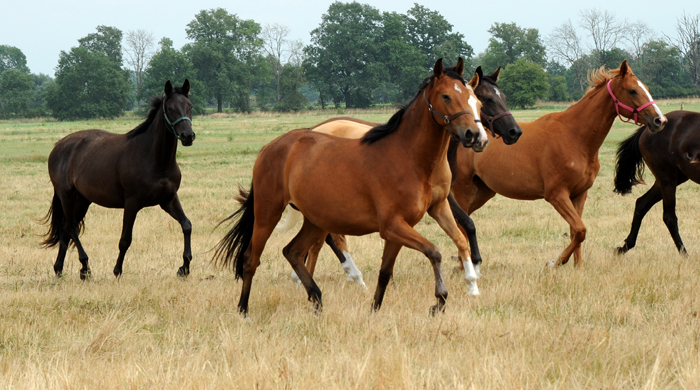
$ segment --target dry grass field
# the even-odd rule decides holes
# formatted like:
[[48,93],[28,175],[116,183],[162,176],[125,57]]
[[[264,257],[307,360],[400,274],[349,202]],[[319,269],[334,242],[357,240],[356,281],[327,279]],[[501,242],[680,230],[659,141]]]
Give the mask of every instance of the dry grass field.
[[[600,152],[601,172],[589,195],[583,217],[589,231],[583,247],[585,267],[575,270],[572,263],[551,272],[543,266],[567,245],[568,226],[545,201],[514,201],[498,196],[474,214],[484,260],[480,297],[469,297],[463,274],[452,272],[454,247],[435,222],[426,217],[416,228],[441,248],[449,295],[445,314],[430,318],[427,309],[434,303],[432,270],[427,259],[417,251],[402,250],[381,311],[372,314],[370,305],[379,269],[382,243],[378,235],[348,238],[351,250],[370,290],[348,283],[331,251],[324,248],[315,275],[324,295],[324,313],[315,315],[303,289],[292,283],[281,249],[295,233],[272,235],[253,283],[248,321],[235,311],[241,287],[231,272],[210,266],[211,249],[226,231],[213,227],[237,207],[232,198],[238,182],[248,187],[253,163],[261,146],[290,129],[312,125],[337,114],[332,111],[291,114],[215,115],[193,118],[197,139],[192,147],[177,149],[183,180],[179,194],[186,213],[194,225],[192,274],[184,281],[175,277],[182,260],[182,234],[178,224],[158,208],[145,209],[139,214],[121,280],[112,275],[121,227],[121,211],[91,206],[82,241],[90,257],[93,279],[81,283],[76,250],[69,251],[62,279],[55,278],[52,267],[58,249],[44,250],[38,244],[47,228],[38,222],[47,212],[52,194],[45,162],[54,142],[73,131],[96,127],[122,133],[134,127],[140,118],[126,117],[111,121],[56,122],[42,121],[0,121],[0,371],[0,389],[121,389],[168,388],[322,389],[333,388],[372,389],[454,388],[459,389],[613,389],[700,388],[700,186],[690,183],[678,189],[679,228],[691,256],[680,257],[661,219],[661,207],[653,208],[642,226],[637,247],[621,258],[612,253],[627,235],[636,198],[649,186],[639,186],[631,197],[612,194],[614,149],[635,127],[617,122]],[[566,106],[549,106],[514,113],[518,120],[530,120]],[[393,109],[344,113],[375,121],[386,121]],[[660,104],[665,112],[680,108],[678,100]],[[700,101],[686,102],[686,109],[700,111]]]

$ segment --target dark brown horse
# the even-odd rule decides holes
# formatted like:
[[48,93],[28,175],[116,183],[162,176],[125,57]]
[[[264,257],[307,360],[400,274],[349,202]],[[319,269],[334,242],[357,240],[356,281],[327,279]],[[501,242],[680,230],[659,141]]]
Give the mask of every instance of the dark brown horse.
[[675,212],[676,198],[676,187],[689,180],[700,184],[700,113],[685,111],[674,111],[667,114],[668,121],[663,132],[653,133],[645,126],[641,127],[631,136],[622,142],[618,148],[614,191],[623,195],[631,193],[633,186],[643,182],[642,178],[645,162],[656,179],[652,187],[636,201],[631,230],[623,246],[616,249],[619,254],[624,254],[635,246],[642,220],[650,209],[663,199],[663,220],[669,231],[679,252],[684,255],[688,254],[681,239],[678,228],[678,220]]
[[54,269],[57,276],[61,276],[67,249],[71,241],[77,247],[81,264],[80,278],[85,280],[90,274],[87,255],[79,239],[84,217],[91,203],[110,208],[124,208],[123,226],[119,247],[119,254],[114,271],[115,276],[120,277],[125,254],[131,243],[133,225],[138,211],[145,207],[158,205],[181,224],[184,235],[183,266],[178,269],[178,276],[187,276],[192,255],[190,246],[191,224],[185,215],[177,195],[181,179],[181,175],[176,159],[178,138],[184,146],[191,146],[195,138],[190,118],[192,105],[188,97],[190,85],[187,79],[181,87],[173,88],[169,80],[165,83],[165,96],[152,99],[147,119],[134,129],[125,134],[115,134],[101,130],[84,130],[69,135],[57,142],[48,159],[49,174],[55,191],[52,204],[45,221],[50,224],[46,240],[41,243],[46,247],[60,246]]
[[317,308],[321,308],[321,291],[304,265],[304,260],[311,246],[330,233],[362,235],[378,231],[386,241],[373,307],[379,310],[399,251],[404,246],[421,251],[431,262],[435,278],[435,293],[438,303],[430,309],[432,313],[443,310],[447,293],[441,270],[441,256],[437,247],[413,229],[427,211],[454,240],[463,259],[467,257],[467,243],[452,217],[447,200],[431,206],[433,171],[438,164],[445,162],[450,136],[458,137],[465,147],[479,141],[477,117],[480,106],[471,87],[467,88],[461,76],[464,62],[460,59],[455,72],[445,72],[441,60],[436,61],[432,75],[422,86],[418,94],[407,106],[396,113],[386,125],[375,127],[361,139],[346,139],[304,129],[294,130],[274,140],[263,148],[254,165],[252,187],[240,209],[227,219],[239,219],[217,246],[214,259],[226,266],[233,265],[237,277],[244,278],[238,309],[247,314],[252,279],[259,264],[261,254],[285,207],[290,203],[305,216],[301,230],[282,252],[300,279]]
[[652,131],[659,131],[665,126],[666,119],[654,102],[647,89],[633,73],[624,60],[618,70],[607,71],[603,68],[589,75],[592,87],[581,100],[562,112],[548,114],[532,122],[519,122],[524,134],[516,144],[509,146],[495,142],[481,154],[462,148],[458,148],[457,173],[453,193],[460,206],[470,214],[482,206],[497,193],[510,198],[525,200],[544,199],[551,204],[570,226],[571,242],[556,259],[547,263],[551,266],[558,266],[567,262],[573,253],[576,266],[581,264],[581,245],[586,235],[586,228],[581,218],[588,190],[592,185],[599,170],[598,151],[610,130],[617,115],[640,120]]
[[[482,102],[481,119],[486,123],[485,127],[496,138],[502,138],[505,144],[509,145],[515,143],[521,135],[522,131],[508,109],[504,93],[500,91],[496,83],[500,73],[500,67],[490,75],[484,75],[480,65],[475,72],[479,81],[474,90],[476,96]],[[349,117],[336,117],[309,128],[312,130],[346,138],[361,138],[373,127],[380,124]],[[475,268],[476,275],[480,275],[479,268],[482,261],[476,237],[476,229],[472,219],[457,203],[447,187],[438,192],[436,202],[443,201],[441,196],[448,192],[450,207],[457,222],[466,233],[469,240],[471,253],[471,260]],[[361,272],[356,266],[348,250],[347,244],[344,236],[339,234],[332,234],[325,239],[340,261],[342,267],[349,281],[353,281],[365,287]],[[288,214],[277,230],[286,231],[303,219],[301,213],[289,208]],[[318,255],[325,240],[321,240],[312,246],[306,264],[308,270],[313,277]],[[451,139],[448,155],[449,169],[453,171],[458,168],[453,166],[456,162],[456,156],[459,143]],[[475,295],[478,290],[475,283],[470,282],[470,292]],[[472,148],[478,152],[483,150],[482,145],[477,144]],[[292,278],[298,281],[296,274],[292,272]],[[468,281],[472,275],[465,275]],[[451,186],[451,183],[445,182],[443,184]],[[439,171],[437,175],[445,174]]]

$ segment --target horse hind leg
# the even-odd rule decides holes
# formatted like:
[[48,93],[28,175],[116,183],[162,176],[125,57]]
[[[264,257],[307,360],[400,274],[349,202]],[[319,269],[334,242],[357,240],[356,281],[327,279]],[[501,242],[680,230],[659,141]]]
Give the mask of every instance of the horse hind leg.
[[305,288],[307,292],[309,301],[313,303],[315,309],[318,311],[322,310],[322,294],[319,288],[316,284],[311,274],[304,264],[304,260],[312,246],[320,241],[322,242],[327,233],[315,225],[305,218],[302,228],[298,233],[283,250],[283,254],[290,264]]
[[348,281],[354,282],[366,289],[367,287],[363,279],[362,273],[355,264],[349,252],[345,235],[339,234],[330,234],[326,236],[326,242],[331,248],[338,259],[340,260],[341,266],[345,273]]
[[676,183],[669,183],[664,185],[662,183],[663,207],[663,220],[672,237],[677,249],[680,254],[687,256],[687,251],[683,243],[679,232],[677,215],[675,211],[676,205]]
[[[89,267],[89,258],[83,247],[79,237],[83,221],[91,202],[76,192],[72,199],[61,199],[66,222],[65,225],[66,237],[62,237],[61,246],[59,249],[59,257],[53,269],[58,273],[57,268],[62,272],[63,264],[63,260],[70,240],[72,240],[79,254],[79,260],[82,266],[80,272],[80,279],[85,280],[91,276],[91,271]],[[61,260],[59,265],[59,259]]]

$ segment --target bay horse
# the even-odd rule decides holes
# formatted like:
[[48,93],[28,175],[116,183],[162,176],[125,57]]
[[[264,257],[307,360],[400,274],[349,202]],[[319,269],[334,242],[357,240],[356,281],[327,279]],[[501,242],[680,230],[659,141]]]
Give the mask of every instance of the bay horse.
[[[505,144],[509,145],[516,142],[522,133],[520,128],[507,107],[505,94],[501,92],[496,83],[500,73],[500,67],[490,75],[484,75],[480,65],[475,71],[479,81],[474,90],[476,96],[482,103],[480,116],[487,124],[483,126],[489,131],[494,138],[502,138]],[[361,272],[355,264],[349,252],[345,235],[331,233],[329,237],[320,240],[312,246],[309,252],[306,266],[312,277],[320,251],[325,241],[329,245],[340,262],[348,281],[352,281],[366,288]],[[312,130],[346,138],[361,138],[373,127],[380,124],[349,117],[335,117],[309,128]],[[443,195],[447,192],[450,207],[456,220],[462,229],[466,232],[470,243],[471,259],[476,271],[476,276],[480,275],[479,268],[482,261],[476,238],[476,229],[472,219],[461,208],[454,199],[449,188],[439,188],[434,196],[433,202],[440,202],[444,199]],[[282,232],[291,229],[295,224],[303,219],[302,214],[292,208],[288,208],[287,216],[276,228]],[[447,157],[450,164],[454,164],[456,160],[456,150],[459,143],[451,139]],[[464,275],[470,284],[470,292],[473,296],[478,294],[478,289],[475,281],[471,281],[471,275]],[[475,144],[472,148],[477,152],[482,151],[486,144]],[[449,168],[451,172],[455,167],[440,164],[439,168]],[[435,175],[442,177],[445,173],[437,169]],[[299,281],[297,276],[293,271],[292,276],[294,280]],[[451,184],[444,181],[439,184]],[[485,132],[482,137],[486,138]]]
[[189,265],[192,258],[190,240],[192,226],[182,208],[177,193],[181,180],[181,173],[176,160],[178,139],[185,146],[191,146],[195,138],[191,121],[190,82],[186,79],[182,87],[173,87],[169,80],[165,83],[164,96],[153,98],[150,103],[150,109],[144,122],[125,134],[117,134],[95,129],[75,132],[58,141],[49,156],[48,163],[49,175],[54,188],[52,204],[45,219],[50,229],[41,245],[45,247],[60,246],[54,269],[57,276],[62,275],[66,252],[71,241],[77,248],[81,264],[80,277],[83,281],[91,275],[88,257],[79,239],[88,207],[92,202],[107,208],[124,208],[122,233],[119,243],[119,254],[113,273],[120,278],[125,254],[132,241],[132,229],[138,211],[145,207],[158,205],[181,224],[184,236],[184,262],[176,274],[182,277],[189,275]]
[[650,209],[663,199],[663,219],[680,254],[688,255],[679,233],[677,216],[675,212],[676,196],[676,187],[689,180],[700,184],[700,113],[687,111],[674,111],[667,114],[668,122],[665,127],[664,131],[655,133],[645,126],[641,127],[628,138],[620,143],[617,153],[614,191],[623,195],[631,193],[633,186],[642,183],[645,162],[656,179],[652,187],[636,201],[631,230],[623,245],[616,250],[618,254],[624,254],[635,246],[642,220]]
[[532,122],[518,122],[524,133],[517,143],[506,148],[504,144],[494,143],[482,153],[476,153],[459,147],[457,154],[457,169],[453,193],[460,206],[470,214],[482,206],[497,193],[512,199],[527,200],[546,199],[570,226],[570,243],[557,258],[546,263],[551,267],[563,265],[574,254],[575,265],[582,265],[581,245],[586,235],[586,228],[581,218],[588,190],[592,185],[600,168],[598,153],[617,116],[644,123],[650,131],[657,132],[663,128],[667,120],[653,100],[647,89],[624,60],[619,69],[607,71],[603,67],[588,74],[591,87],[581,99],[564,111],[548,114]]
[[304,286],[309,299],[319,311],[322,306],[321,291],[304,265],[304,260],[311,246],[330,232],[354,235],[362,235],[378,231],[385,242],[378,282],[372,306],[377,311],[381,306],[387,285],[392,275],[397,254],[403,246],[418,250],[430,260],[434,272],[437,303],[430,309],[433,314],[443,311],[447,294],[441,270],[441,255],[437,247],[413,229],[427,211],[454,240],[462,258],[467,258],[467,243],[452,217],[447,200],[431,206],[433,170],[441,161],[445,161],[450,137],[458,137],[462,144],[469,147],[479,140],[478,114],[480,105],[471,88],[466,88],[460,72],[464,64],[460,57],[457,67],[458,72],[445,71],[441,58],[435,63],[432,75],[425,81],[412,101],[393,115],[387,124],[373,128],[361,139],[346,139],[304,129],[293,130],[275,139],[262,149],[254,165],[252,184],[249,194],[241,189],[242,206],[224,221],[238,218],[231,229],[215,248],[214,262],[235,268],[236,278],[244,278],[237,310],[247,316],[251,284],[267,241],[288,203],[303,213],[304,221],[301,230],[282,251]]

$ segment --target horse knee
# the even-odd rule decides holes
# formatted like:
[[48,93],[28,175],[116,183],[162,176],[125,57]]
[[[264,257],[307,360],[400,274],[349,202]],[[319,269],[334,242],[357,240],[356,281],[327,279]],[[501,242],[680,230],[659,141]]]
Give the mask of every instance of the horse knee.
[[579,242],[579,243],[584,241],[586,237],[587,230],[585,227],[581,227],[581,228],[574,230],[572,238],[572,240]]
[[676,226],[678,221],[677,218],[676,214],[673,212],[664,212],[663,215],[663,222],[668,226]]
[[437,247],[433,246],[425,250],[425,254],[428,258],[432,264],[440,264],[441,262],[441,258],[442,256]]

